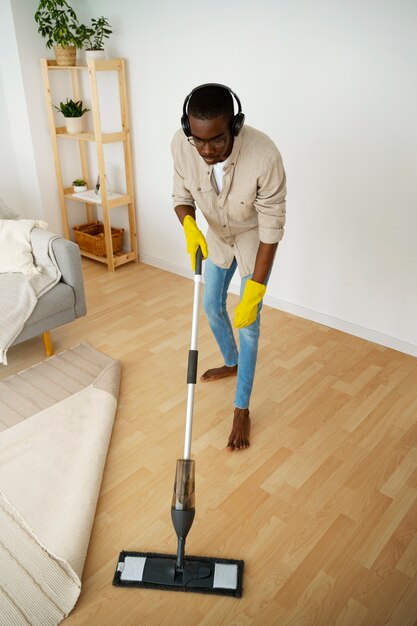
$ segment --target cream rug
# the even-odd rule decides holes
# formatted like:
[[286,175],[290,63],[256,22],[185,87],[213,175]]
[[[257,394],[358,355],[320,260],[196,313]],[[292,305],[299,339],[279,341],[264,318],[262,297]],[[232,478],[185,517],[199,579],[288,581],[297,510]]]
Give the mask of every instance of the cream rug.
[[74,607],[80,592],[82,575],[117,404],[121,367],[120,363],[97,351],[87,344],[81,344],[0,382],[0,626],[46,626],[59,624]]

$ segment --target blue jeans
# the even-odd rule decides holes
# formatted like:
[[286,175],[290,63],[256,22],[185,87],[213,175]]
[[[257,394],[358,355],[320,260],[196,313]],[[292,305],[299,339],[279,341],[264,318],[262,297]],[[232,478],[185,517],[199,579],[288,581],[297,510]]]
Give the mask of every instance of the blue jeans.
[[[244,328],[239,329],[239,341],[240,353],[237,348],[230,319],[226,309],[227,291],[234,273],[237,267],[237,263],[235,259],[229,269],[220,268],[207,259],[205,263],[203,305],[208,321],[224,359],[225,365],[229,367],[238,365],[236,393],[235,398],[235,406],[241,408],[248,408],[255,372],[260,331],[260,311],[262,307],[262,300],[258,307],[258,314],[255,322]],[[246,282],[252,275],[241,278],[240,296],[242,296]]]

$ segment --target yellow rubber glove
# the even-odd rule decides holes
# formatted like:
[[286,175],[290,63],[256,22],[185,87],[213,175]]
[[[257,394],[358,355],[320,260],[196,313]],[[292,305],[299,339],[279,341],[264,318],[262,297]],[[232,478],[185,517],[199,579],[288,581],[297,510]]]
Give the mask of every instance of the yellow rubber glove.
[[195,271],[196,263],[196,255],[198,247],[201,247],[203,261],[208,255],[208,250],[207,243],[203,234],[199,229],[194,219],[188,214],[183,221],[183,226],[185,233],[187,245],[187,251],[190,255],[191,259],[191,264],[193,271]]
[[262,299],[266,291],[266,286],[250,279],[246,283],[244,291],[240,302],[235,311],[234,326],[238,328],[242,328],[248,326],[254,322],[257,316],[258,306]]

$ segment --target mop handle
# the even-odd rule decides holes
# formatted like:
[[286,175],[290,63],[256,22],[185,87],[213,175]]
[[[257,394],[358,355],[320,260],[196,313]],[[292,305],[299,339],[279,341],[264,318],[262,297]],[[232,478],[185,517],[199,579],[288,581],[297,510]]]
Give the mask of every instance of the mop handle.
[[200,290],[202,279],[202,252],[199,246],[196,255],[196,266],[194,280],[194,295],[192,325],[191,341],[188,359],[187,381],[188,387],[186,421],[184,451],[184,459],[189,461],[191,453],[192,422],[193,416],[194,392],[197,376],[198,351],[197,347],[199,316]]

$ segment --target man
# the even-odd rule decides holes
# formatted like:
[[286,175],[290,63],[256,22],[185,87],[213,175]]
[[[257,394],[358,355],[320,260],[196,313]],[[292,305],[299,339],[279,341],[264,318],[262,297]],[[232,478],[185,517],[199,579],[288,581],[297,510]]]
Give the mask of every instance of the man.
[[[244,124],[244,116],[238,96],[224,85],[206,84],[195,88],[185,99],[181,121],[182,128],[174,136],[171,147],[174,161],[174,185],[173,189],[174,209],[184,229],[192,266],[195,270],[195,256],[199,245],[206,260],[203,305],[211,328],[224,359],[224,365],[204,372],[200,380],[209,382],[237,375],[234,415],[232,427],[227,446],[229,450],[240,450],[249,447],[250,425],[249,404],[254,378],[260,329],[260,312],[263,298],[279,241],[283,238],[285,219],[286,178],[280,154],[273,142],[264,134]],[[241,277],[240,302],[235,312],[234,324],[239,330],[239,353],[226,307],[227,291],[237,267]],[[196,206],[200,209],[208,223],[207,241],[196,223]],[[233,96],[238,104],[238,113],[234,114]]]

